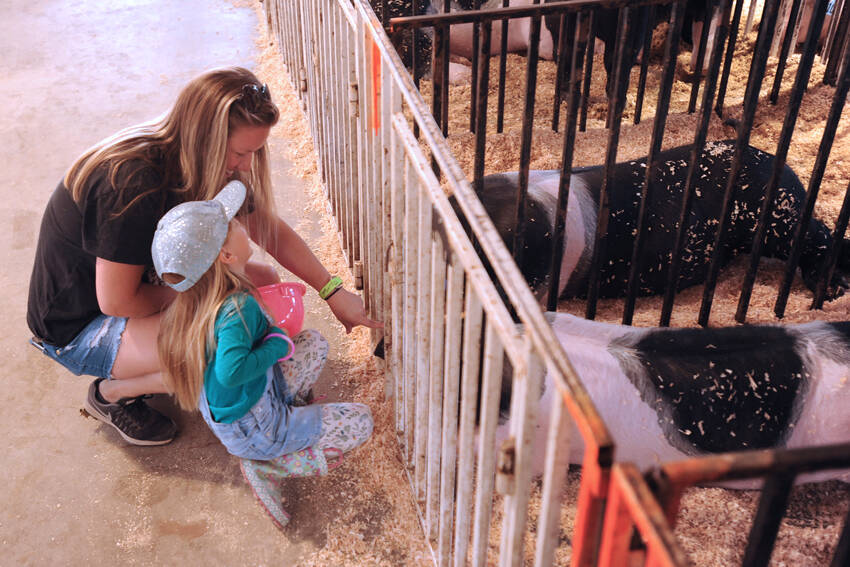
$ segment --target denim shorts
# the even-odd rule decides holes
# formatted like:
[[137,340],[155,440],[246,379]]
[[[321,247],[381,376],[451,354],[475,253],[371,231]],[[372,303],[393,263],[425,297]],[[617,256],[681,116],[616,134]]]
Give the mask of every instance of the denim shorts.
[[105,378],[112,378],[112,370],[121,342],[122,335],[127,323],[127,318],[121,317],[114,317],[101,314],[94,319],[69,343],[61,347],[56,347],[34,338],[29,341],[47,356],[55,360],[76,375],[88,375]]

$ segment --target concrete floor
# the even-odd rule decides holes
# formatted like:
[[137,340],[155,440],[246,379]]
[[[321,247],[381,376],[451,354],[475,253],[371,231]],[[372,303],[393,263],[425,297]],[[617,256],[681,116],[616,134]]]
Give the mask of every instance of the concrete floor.
[[[1,247],[0,316],[10,324],[0,341],[6,374],[0,394],[0,429],[3,435],[3,488],[0,493],[0,565],[214,564],[219,565],[294,564],[325,544],[325,519],[331,522],[340,505],[330,497],[296,505],[291,513],[319,519],[281,535],[261,510],[240,475],[236,458],[229,457],[198,416],[182,413],[163,398],[156,405],[177,419],[181,434],[172,444],[155,448],[129,447],[111,428],[79,415],[90,378],[74,376],[26,344],[30,335],[25,322],[27,288],[41,215],[48,197],[66,169],[85,148],[121,128],[154,117],[164,110],[187,80],[209,67],[236,64],[253,66],[257,19],[253,9],[218,0],[124,0],[117,2],[70,0],[5,0],[0,3],[0,60],[4,72],[0,84],[0,130],[3,134],[0,159],[7,171],[0,182],[0,221],[7,245]],[[305,198],[297,181],[286,178],[287,164],[278,157],[274,166],[276,186],[294,192],[287,202],[302,203]],[[338,325],[331,324],[323,306],[310,305],[307,323],[333,338],[341,335]],[[296,479],[292,491],[309,486],[311,479]],[[310,233],[310,220],[298,218],[299,228]],[[330,372],[343,363],[331,353]],[[306,207],[292,206],[303,215]]]

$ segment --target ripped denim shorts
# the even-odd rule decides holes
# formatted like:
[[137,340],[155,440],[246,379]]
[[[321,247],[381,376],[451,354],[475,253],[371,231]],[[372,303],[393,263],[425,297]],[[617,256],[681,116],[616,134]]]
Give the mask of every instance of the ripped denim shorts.
[[127,318],[121,317],[114,317],[101,314],[94,319],[69,343],[61,347],[57,347],[33,338],[29,341],[47,356],[58,362],[76,375],[88,375],[105,378],[112,378],[111,371],[119,349],[122,335],[127,323]]

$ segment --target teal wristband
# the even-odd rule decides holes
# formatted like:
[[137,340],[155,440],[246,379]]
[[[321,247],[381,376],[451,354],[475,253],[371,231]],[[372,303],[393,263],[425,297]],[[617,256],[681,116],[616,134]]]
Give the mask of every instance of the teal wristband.
[[327,300],[338,288],[342,287],[343,283],[340,277],[334,275],[322,288],[319,292],[319,296],[324,300]]

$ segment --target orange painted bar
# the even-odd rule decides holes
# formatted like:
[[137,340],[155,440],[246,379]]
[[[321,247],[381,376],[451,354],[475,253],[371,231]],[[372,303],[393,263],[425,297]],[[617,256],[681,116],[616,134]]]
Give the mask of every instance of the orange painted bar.
[[378,136],[381,120],[380,108],[381,86],[381,56],[380,51],[371,36],[367,33],[366,38],[367,47],[366,52],[371,56],[371,81],[372,103],[372,125],[374,134]]

